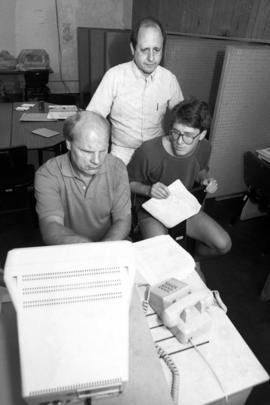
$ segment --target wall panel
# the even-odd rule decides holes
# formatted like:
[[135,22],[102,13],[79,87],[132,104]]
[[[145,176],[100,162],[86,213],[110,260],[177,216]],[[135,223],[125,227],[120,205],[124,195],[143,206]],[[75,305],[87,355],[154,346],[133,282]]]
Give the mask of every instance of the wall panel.
[[270,98],[270,82],[269,78],[270,64],[270,50],[268,46],[239,47],[229,46],[226,51],[215,110],[211,134],[212,152],[210,163],[211,175],[218,180],[219,188],[215,196],[226,196],[240,193],[246,189],[243,178],[243,155],[245,151],[252,150],[269,146],[270,140],[269,130],[270,126],[270,116],[269,112]]

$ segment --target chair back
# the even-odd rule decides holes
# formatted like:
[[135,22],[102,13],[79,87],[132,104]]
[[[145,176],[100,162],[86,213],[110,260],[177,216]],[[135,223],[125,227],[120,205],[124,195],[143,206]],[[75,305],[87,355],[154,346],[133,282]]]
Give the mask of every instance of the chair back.
[[27,149],[25,145],[21,145],[23,146],[19,146],[8,148],[4,148],[0,149],[0,171],[1,175],[5,175],[5,172],[23,169],[26,167],[27,163]]
[[260,210],[263,211],[270,211],[270,180],[269,182],[270,174],[270,164],[269,164],[258,157],[255,153],[249,151],[244,154],[244,180],[247,187],[249,196],[252,202],[257,203]]
[[33,165],[27,163],[27,148],[23,144],[22,146],[0,149],[0,213],[2,214],[17,211],[25,210],[31,208],[31,200],[28,188],[31,189],[33,186],[35,169]]
[[249,151],[244,154],[244,180],[247,187],[259,189],[259,188],[269,192],[270,190],[270,183],[269,179],[270,167],[270,163],[268,163],[259,158],[255,153]]

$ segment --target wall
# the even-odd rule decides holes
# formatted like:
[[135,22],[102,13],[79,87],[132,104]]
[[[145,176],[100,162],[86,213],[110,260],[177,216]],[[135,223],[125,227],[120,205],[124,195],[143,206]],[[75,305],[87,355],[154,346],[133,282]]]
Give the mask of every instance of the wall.
[[[17,57],[21,49],[26,49],[43,48],[49,53],[51,65],[53,72],[50,76],[49,87],[53,93],[72,92],[78,92],[77,46],[77,34],[76,30],[78,26],[116,28],[131,28],[132,0],[21,0],[11,0],[5,1],[1,0],[0,11],[0,50],[5,49]],[[59,51],[57,20],[57,16],[56,9],[58,12],[58,17],[60,38],[61,58]],[[61,71],[65,83],[61,82]]]
[[171,0],[167,2],[163,0],[133,0],[133,23],[145,16],[152,15],[160,19],[167,31],[227,37],[243,38],[261,40],[270,40],[270,4],[269,0]]
[[15,37],[15,0],[11,0],[7,1],[1,0],[0,3],[0,50],[8,50],[11,54],[15,53],[16,44]]

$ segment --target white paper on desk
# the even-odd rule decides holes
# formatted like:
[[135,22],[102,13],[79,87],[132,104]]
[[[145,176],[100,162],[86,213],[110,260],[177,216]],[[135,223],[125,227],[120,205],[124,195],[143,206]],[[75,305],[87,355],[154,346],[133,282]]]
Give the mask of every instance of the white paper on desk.
[[35,121],[33,122],[37,121],[41,122],[46,121],[55,121],[55,119],[50,119],[47,117],[47,113],[23,113],[21,117],[20,116],[20,121],[30,122]]
[[59,132],[55,131],[45,128],[40,128],[33,130],[32,133],[45,137],[50,137],[54,136],[59,135]]
[[163,235],[140,241],[132,244],[135,251],[136,267],[141,276],[150,284],[155,284],[167,278],[174,277],[181,280],[187,277],[195,268],[195,262],[191,255],[168,235]]
[[48,119],[60,120],[62,119],[64,120],[69,117],[75,114],[77,112],[75,111],[53,111],[53,110],[49,112],[47,116]]
[[155,218],[157,219],[168,228],[174,227],[175,226],[186,219],[198,213],[201,207],[198,201],[185,187],[181,181],[178,179],[168,186],[170,191],[170,195],[166,199],[162,199],[152,198],[141,205],[147,211]]

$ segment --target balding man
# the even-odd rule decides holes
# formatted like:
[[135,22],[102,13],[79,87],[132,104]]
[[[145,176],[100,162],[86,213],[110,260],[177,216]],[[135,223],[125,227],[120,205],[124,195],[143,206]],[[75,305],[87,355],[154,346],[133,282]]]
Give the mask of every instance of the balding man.
[[121,160],[107,153],[109,138],[109,124],[105,118],[94,112],[82,111],[72,116],[65,121],[63,131],[66,142],[68,153],[56,157],[49,160],[36,171],[35,184],[36,209],[38,214],[41,233],[45,244],[62,244],[119,240],[125,239],[129,235],[131,220],[130,191],[126,167]]
[[111,148],[111,153],[120,158],[127,164],[136,149],[145,141],[163,135],[163,119],[167,109],[171,109],[184,98],[176,77],[168,70],[160,66],[165,42],[165,33],[160,22],[154,18],[148,17],[141,20],[131,33],[130,46],[133,57],[132,61],[115,66],[107,71],[86,109],[95,111],[109,118],[112,127]]

